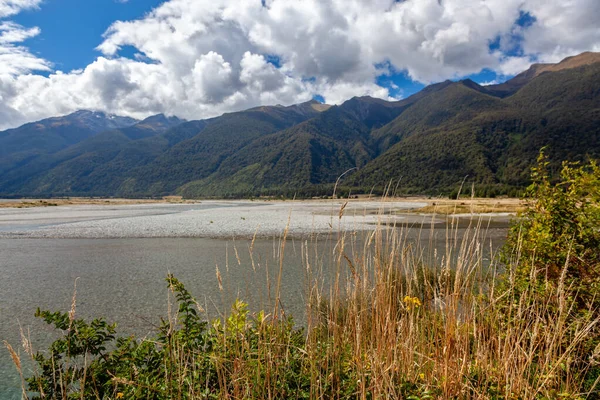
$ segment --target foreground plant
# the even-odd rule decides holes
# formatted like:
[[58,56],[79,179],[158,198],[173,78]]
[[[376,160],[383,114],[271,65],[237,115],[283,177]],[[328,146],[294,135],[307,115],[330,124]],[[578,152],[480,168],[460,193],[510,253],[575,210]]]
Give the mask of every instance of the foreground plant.
[[[579,345],[579,350],[572,350],[575,354],[563,360],[555,373],[567,373],[584,381],[581,391],[590,391],[597,387],[600,380],[600,327],[598,323],[600,304],[600,168],[593,160],[585,165],[564,161],[559,176],[553,179],[549,171],[549,163],[542,151],[538,159],[538,165],[532,169],[532,184],[527,190],[530,200],[520,222],[512,227],[503,255],[511,267],[501,282],[510,289],[506,293],[507,302],[519,304],[520,309],[529,309],[537,305],[526,302],[532,299],[545,299],[546,303],[537,312],[537,317],[544,321],[539,329],[560,328],[563,332],[553,339],[551,352],[560,353]],[[584,336],[573,342],[578,324],[590,324]]]
[[549,170],[549,163],[544,154],[540,153],[538,164],[532,171],[532,185],[526,190],[531,200],[523,213],[520,223],[513,226],[505,249],[518,258],[518,267],[511,278],[517,280],[516,284],[525,288],[536,282],[538,290],[543,290],[547,284],[555,285],[562,282],[577,292],[578,303],[577,307],[581,309],[598,308],[600,304],[600,237],[600,167],[594,162],[581,166],[577,163],[564,162],[557,182],[552,181]]

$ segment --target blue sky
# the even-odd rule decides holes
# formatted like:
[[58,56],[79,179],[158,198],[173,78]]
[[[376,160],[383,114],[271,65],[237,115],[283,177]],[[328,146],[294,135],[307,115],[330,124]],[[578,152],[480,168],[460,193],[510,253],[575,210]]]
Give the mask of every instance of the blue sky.
[[198,119],[265,104],[292,104],[317,98],[332,104],[338,104],[354,96],[368,95],[392,100],[404,98],[435,82],[468,78],[482,84],[499,83],[526,69],[534,62],[559,62],[562,58],[586,51],[600,51],[600,6],[598,0],[546,0],[406,0],[399,2],[392,0],[250,0],[242,2],[231,0],[0,0],[0,129],[81,109],[92,109],[140,118],[160,112],[188,119]]
[[[36,55],[52,62],[56,70],[68,71],[84,68],[98,57],[100,53],[94,48],[101,43],[104,32],[117,20],[128,20],[140,18],[163,2],[159,0],[130,0],[126,2],[121,2],[113,0],[47,0],[41,4],[40,9],[26,10],[11,19],[23,26],[38,26],[41,30],[41,34],[24,43]],[[86,3],[82,8],[81,3]]]

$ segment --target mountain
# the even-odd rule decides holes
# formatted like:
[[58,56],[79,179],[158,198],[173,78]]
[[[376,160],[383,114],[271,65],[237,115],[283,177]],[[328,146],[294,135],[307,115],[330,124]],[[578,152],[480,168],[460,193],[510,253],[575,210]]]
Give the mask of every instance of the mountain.
[[[172,127],[185,122],[175,117],[166,117],[161,114],[139,121],[124,117],[120,117],[87,111],[79,111],[64,117],[40,121],[39,125],[47,125],[54,129],[61,123],[70,128],[70,124],[78,126],[80,132],[85,132],[87,137],[79,137],[75,143],[60,149],[50,146],[41,147],[33,152],[31,157],[18,163],[14,163],[0,174],[0,187],[8,193],[18,193],[23,191],[31,195],[42,193],[54,192],[55,186],[49,177],[56,177],[56,181],[61,182],[61,186],[68,186],[74,178],[89,172],[88,163],[102,165],[113,156],[125,149],[128,144],[139,138],[149,138],[160,134]],[[24,132],[26,137],[28,131],[21,128],[28,128],[29,124],[10,132],[16,137]],[[72,130],[65,130],[58,133],[70,132]],[[70,178],[65,178],[64,174]]]
[[480,90],[474,88],[475,83],[471,81],[465,81],[455,82],[447,81],[442,84],[438,84],[435,91],[429,89],[426,94],[414,99],[409,98],[410,102],[410,111],[403,113],[388,124],[372,133],[373,138],[377,144],[378,149],[383,151],[395,144],[415,134],[422,133],[430,129],[443,125],[455,125],[472,118],[480,113],[490,109],[501,109],[505,106],[500,99],[487,95]]
[[[263,106],[239,112],[229,113],[206,121],[205,127],[194,136],[168,147],[162,154],[146,166],[135,169],[124,182],[119,194],[126,195],[161,195],[173,193],[181,186],[191,181],[205,178],[216,171],[222,162],[250,143],[263,137],[290,127],[319,115],[326,108],[320,106],[318,102],[312,101],[287,107],[281,106]],[[178,131],[168,133],[173,135]]]
[[358,163],[364,164],[373,157],[364,143],[368,138],[368,129],[360,120],[340,107],[332,107],[317,117],[282,131],[262,137],[243,147],[223,161],[218,170],[209,177],[186,184],[180,192],[187,197],[196,197],[208,194],[220,196],[235,196],[259,192],[264,188],[292,190],[309,186],[315,184],[331,182],[338,170],[351,168]]
[[485,90],[494,95],[505,97],[513,94],[533,79],[545,72],[553,72],[581,67],[582,66],[594,64],[600,62],[600,53],[589,52],[585,52],[577,56],[568,57],[556,64],[533,64],[530,68],[504,83],[486,86]]
[[186,122],[186,121],[173,116],[168,117],[163,114],[156,114],[158,115],[151,116],[134,125],[123,128],[119,130],[130,139],[134,140],[141,139],[159,134],[171,128]]
[[588,157],[600,159],[600,53],[584,53],[555,64],[534,64],[526,71],[499,85],[482,86],[470,80],[447,81],[431,85],[408,98],[392,102],[366,97],[355,97],[338,106],[330,106],[314,101],[291,106],[264,106],[198,121],[185,121],[160,115],[138,121],[88,112],[42,121],[0,133],[0,194],[6,196],[157,196],[179,194],[189,197],[232,197],[266,195],[315,196],[330,194],[340,175],[338,192],[382,192],[390,183],[404,193],[446,194],[458,188],[464,180],[468,188],[473,183],[479,195],[514,193],[529,183],[529,172],[541,148],[545,146],[556,170],[561,160],[584,160]]
[[179,193],[187,197],[216,196],[223,197],[250,196],[258,194],[275,194],[285,192],[293,196],[295,192],[317,194],[331,190],[330,185],[340,174],[349,169],[366,165],[377,155],[377,151],[372,144],[371,133],[374,128],[384,126],[408,108],[410,101],[389,102],[369,97],[355,97],[338,106],[330,107],[314,118],[284,130],[261,138],[250,143],[223,161],[218,170],[206,178],[192,181],[180,188]]
[[288,107],[278,106],[260,107],[201,121],[184,122],[173,117],[167,118],[161,115],[151,117],[134,125],[122,129],[105,131],[58,152],[39,157],[0,176],[0,192],[9,195],[24,193],[35,196],[54,195],[107,196],[152,196],[168,194],[189,181],[191,177],[204,177],[215,171],[222,160],[245,144],[262,135],[269,134],[316,116],[324,109],[318,102],[309,102]]
[[105,130],[127,127],[138,122],[131,118],[96,112],[83,110],[64,116],[45,119],[37,122],[26,124],[21,127],[0,132],[0,175],[13,166],[22,164],[42,154],[50,154],[75,144]]
[[478,184],[484,194],[503,193],[528,184],[529,170],[542,146],[548,146],[546,152],[555,165],[563,160],[584,160],[588,157],[600,159],[600,63],[576,63],[568,59],[572,67],[552,67],[534,77],[511,96],[494,96],[484,87],[480,89],[471,82],[458,82],[451,85],[424,103],[416,103],[409,114],[403,114],[379,131],[374,132],[374,136],[395,137],[397,142],[350,179],[349,186],[368,188],[382,188],[391,181],[398,181],[405,192],[431,192],[448,191],[459,186],[463,179]]

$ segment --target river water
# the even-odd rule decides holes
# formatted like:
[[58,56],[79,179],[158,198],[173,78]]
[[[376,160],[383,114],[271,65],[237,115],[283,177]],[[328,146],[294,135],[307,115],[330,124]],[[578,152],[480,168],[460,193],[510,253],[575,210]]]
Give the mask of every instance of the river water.
[[[20,331],[29,336],[36,349],[44,349],[57,334],[33,316],[37,308],[66,312],[70,309],[76,283],[77,316],[86,318],[103,316],[118,323],[118,334],[143,336],[150,333],[167,313],[169,301],[164,277],[170,272],[180,279],[206,310],[208,318],[217,318],[238,297],[248,301],[254,309],[269,307],[269,279],[273,288],[278,269],[282,238],[288,226],[281,291],[283,308],[302,322],[307,271],[301,254],[316,255],[312,263],[328,267],[333,253],[333,241],[340,232],[366,231],[373,228],[377,222],[410,224],[410,240],[427,237],[431,244],[442,249],[448,239],[447,221],[429,216],[395,216],[383,221],[376,212],[417,207],[415,203],[352,203],[345,207],[343,218],[339,218],[341,203],[293,202],[268,203],[260,202],[213,202],[187,205],[159,204],[104,206],[68,206],[22,209],[0,209],[0,340],[6,340],[16,349],[20,348]],[[7,352],[3,347],[0,351],[0,399],[20,399],[20,380]],[[502,217],[486,222],[485,238],[497,249],[506,234],[507,217]],[[459,238],[467,230],[468,222],[459,226]],[[221,288],[217,279],[217,268],[222,278]],[[25,362],[25,374],[32,366]]]

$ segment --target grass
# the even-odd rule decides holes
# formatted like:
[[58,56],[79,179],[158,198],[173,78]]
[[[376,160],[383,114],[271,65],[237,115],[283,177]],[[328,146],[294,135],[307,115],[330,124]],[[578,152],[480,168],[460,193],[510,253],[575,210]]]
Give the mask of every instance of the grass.
[[[595,329],[599,318],[589,316],[572,320],[570,313],[574,311],[566,306],[573,294],[565,287],[557,287],[550,298],[542,298],[531,292],[519,293],[515,287],[509,285],[500,289],[496,286],[498,269],[497,259],[488,267],[484,261],[483,234],[480,224],[474,223],[471,232],[453,245],[449,244],[442,257],[427,257],[424,249],[407,244],[403,231],[376,229],[369,237],[365,246],[347,254],[346,236],[337,244],[339,264],[338,271],[343,271],[342,264],[348,264],[351,274],[346,276],[341,273],[327,294],[321,291],[317,280],[311,291],[307,348],[318,348],[321,343],[332,343],[325,357],[332,365],[312,383],[321,389],[317,398],[329,397],[328,388],[339,386],[333,393],[343,392],[343,384],[335,383],[335,376],[345,369],[352,382],[346,384],[353,388],[350,398],[365,398],[432,398],[578,398],[581,394],[585,372],[576,369],[577,362],[590,355],[580,353],[582,346]],[[320,303],[325,298],[327,306],[316,309],[312,305]],[[309,358],[321,359],[323,354],[309,354]],[[447,234],[450,239],[454,234],[451,228]]]
[[512,198],[494,199],[472,198],[467,199],[453,200],[441,199],[427,200],[428,205],[424,207],[411,210],[412,213],[433,214],[443,215],[464,214],[508,213],[515,214],[521,212],[526,208],[521,200]]
[[[295,326],[281,305],[281,281],[284,270],[288,228],[277,243],[280,256],[278,274],[268,280],[271,306],[260,312],[250,312],[247,304],[239,300],[220,319],[212,320],[173,276],[167,279],[177,305],[153,338],[126,338],[115,341],[108,325],[75,319],[75,308],[64,314],[39,313],[41,317],[63,332],[64,338],[42,357],[26,350],[39,366],[28,388],[42,398],[75,398],[281,399],[298,398],[323,399],[574,399],[599,398],[594,372],[600,355],[600,348],[589,348],[589,340],[597,334],[599,319],[597,309],[578,314],[573,299],[576,295],[564,281],[549,285],[545,294],[519,287],[514,275],[520,263],[520,246],[507,253],[503,265],[495,253],[490,260],[484,220],[474,218],[465,236],[459,237],[457,224],[448,222],[445,250],[439,253],[428,243],[408,242],[407,228],[391,228],[383,223],[366,233],[331,230],[332,245],[317,253],[307,240],[303,246],[306,292],[306,323],[301,327]],[[543,271],[533,270],[531,280],[544,279]],[[10,347],[15,364],[20,367],[19,355]]]
[[108,199],[104,198],[95,198],[77,197],[63,198],[41,199],[15,199],[11,201],[0,202],[0,208],[21,208],[44,207],[70,205],[119,205],[142,204],[166,203],[177,204],[194,204],[199,202],[195,200],[186,200],[181,198],[181,196],[166,196],[161,199],[130,199],[112,198]]

